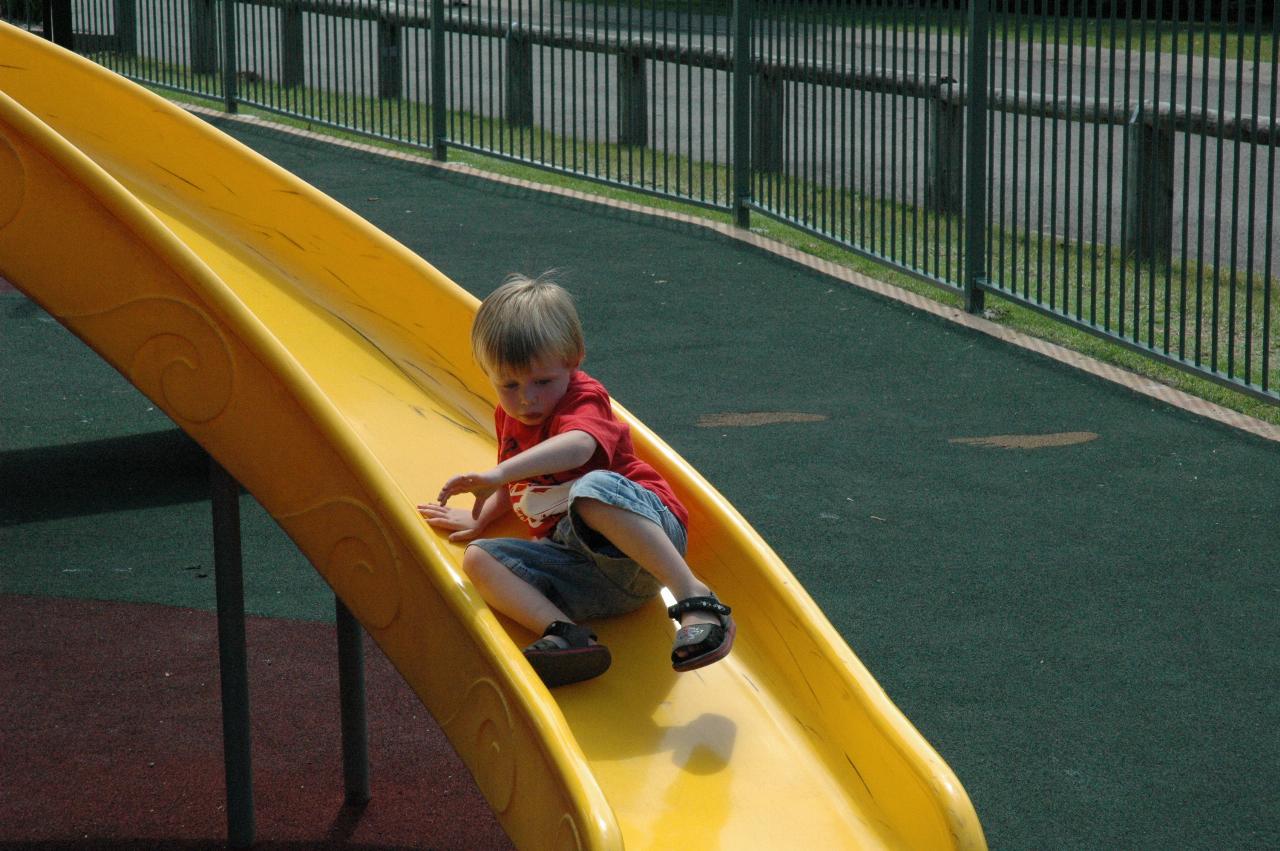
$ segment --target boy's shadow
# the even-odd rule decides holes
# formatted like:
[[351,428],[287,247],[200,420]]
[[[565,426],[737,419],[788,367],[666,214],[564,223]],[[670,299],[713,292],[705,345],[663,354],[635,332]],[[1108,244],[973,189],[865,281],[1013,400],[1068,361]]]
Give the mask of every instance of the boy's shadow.
[[732,756],[738,724],[716,709],[732,698],[737,689],[721,692],[715,682],[730,675],[724,663],[681,675],[671,668],[670,654],[676,626],[666,615],[660,599],[626,615],[590,624],[611,651],[614,660],[609,671],[595,680],[557,689],[553,693],[587,758],[593,762],[612,762],[669,751],[673,766],[688,774],[711,775],[726,768]]

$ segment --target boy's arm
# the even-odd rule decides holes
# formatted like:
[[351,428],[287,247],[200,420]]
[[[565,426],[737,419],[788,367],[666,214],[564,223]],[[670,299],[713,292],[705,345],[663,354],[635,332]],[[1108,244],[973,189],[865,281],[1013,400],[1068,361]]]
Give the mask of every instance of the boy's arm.
[[439,502],[444,505],[450,497],[468,491],[476,495],[477,501],[474,516],[479,518],[489,495],[505,484],[581,467],[589,461],[596,451],[597,445],[595,438],[583,431],[572,430],[554,436],[500,463],[487,471],[456,476],[446,482],[439,495]]
[[571,430],[554,436],[498,464],[495,468],[503,484],[531,479],[541,475],[552,474],[575,469],[586,464],[594,454],[598,445],[596,439],[582,430]]

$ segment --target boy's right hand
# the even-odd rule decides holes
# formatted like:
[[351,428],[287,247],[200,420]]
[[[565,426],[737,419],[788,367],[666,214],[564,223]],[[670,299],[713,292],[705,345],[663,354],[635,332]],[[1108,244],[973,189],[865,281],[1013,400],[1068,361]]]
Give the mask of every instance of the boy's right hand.
[[416,506],[419,513],[433,528],[451,532],[448,539],[453,542],[465,542],[479,537],[481,531],[470,509],[451,508],[437,503],[429,503]]

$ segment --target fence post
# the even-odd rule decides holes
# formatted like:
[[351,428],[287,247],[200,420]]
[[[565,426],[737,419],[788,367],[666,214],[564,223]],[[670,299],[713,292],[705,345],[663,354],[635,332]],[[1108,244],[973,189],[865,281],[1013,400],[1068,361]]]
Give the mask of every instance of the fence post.
[[215,0],[189,0],[189,23],[190,61],[192,74],[211,74],[216,72],[218,68],[217,35],[217,21],[215,7]]
[[1134,255],[1138,261],[1155,261],[1168,264],[1172,255],[1174,187],[1174,132],[1171,121],[1162,125],[1158,120],[1158,111],[1149,114],[1140,106],[1125,127],[1128,140],[1125,211],[1126,254]]
[[401,27],[385,18],[380,18],[377,22],[377,47],[379,67],[378,89],[380,98],[389,99],[400,99],[402,92],[402,73],[400,43],[400,33]]
[[281,27],[281,84],[286,87],[297,87],[305,84],[305,52],[302,10],[297,2],[289,2],[282,8]]
[[533,70],[532,66],[533,50],[532,42],[527,32],[512,27],[508,31],[505,38],[506,61],[505,66],[505,120],[516,126],[531,126],[533,122],[533,105],[534,99]]
[[58,45],[69,50],[74,50],[72,6],[71,0],[45,0],[43,7],[43,27],[46,38]]
[[221,0],[223,36],[223,80],[224,110],[229,113],[236,113],[238,100],[238,72],[235,0]]
[[123,55],[134,56],[137,52],[137,0],[114,0],[113,6],[114,26],[116,37],[116,51]]
[[749,227],[750,215],[748,206],[751,193],[751,107],[750,103],[751,41],[752,19],[751,0],[733,0],[734,33],[732,98],[733,106],[732,122],[733,142],[731,154],[734,186],[733,204],[736,224],[740,227]]
[[784,163],[785,84],[778,69],[762,66],[754,81],[754,87],[751,159],[754,170],[769,172],[782,172]]
[[648,142],[648,117],[646,66],[645,59],[639,51],[629,50],[617,54],[618,128],[618,143],[624,145],[645,146]]
[[447,158],[445,52],[445,39],[444,0],[431,0],[431,36],[430,59],[432,122],[431,132],[434,144],[434,159],[444,162]]
[[945,215],[962,213],[964,206],[964,193],[963,166],[965,151],[965,137],[964,128],[965,106],[953,89],[954,80],[949,79],[932,85],[933,96],[929,99],[929,130],[927,138],[926,162],[925,204],[929,210]]
[[970,45],[968,50],[965,149],[965,258],[963,287],[966,311],[977,314],[983,309],[984,293],[980,286],[986,280],[986,177],[988,80],[987,75],[988,53],[988,0],[971,0],[969,11]]

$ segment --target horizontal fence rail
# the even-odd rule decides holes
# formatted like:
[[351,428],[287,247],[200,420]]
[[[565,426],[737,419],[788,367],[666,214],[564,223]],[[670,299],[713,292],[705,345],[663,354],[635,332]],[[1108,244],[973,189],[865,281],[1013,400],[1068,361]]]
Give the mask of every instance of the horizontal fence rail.
[[783,221],[938,286],[961,293],[975,311],[989,292],[1266,400],[1276,403],[1276,270],[1277,22],[1268,5],[1197,0],[1099,3],[932,0],[739,0],[735,2],[514,0],[349,0],[54,0],[48,10],[28,0],[0,0],[4,19],[47,31],[59,8],[69,6],[76,49],[141,82],[220,101],[229,111],[245,105],[333,127],[431,149],[442,159],[452,147],[731,212],[745,225],[753,212]]

